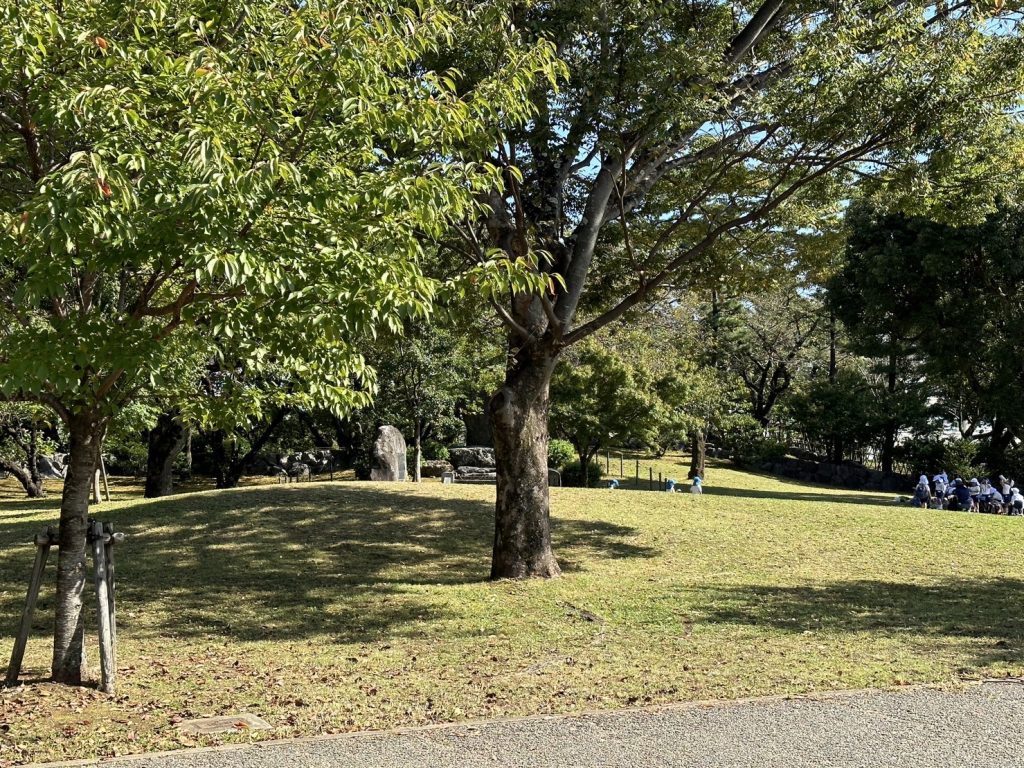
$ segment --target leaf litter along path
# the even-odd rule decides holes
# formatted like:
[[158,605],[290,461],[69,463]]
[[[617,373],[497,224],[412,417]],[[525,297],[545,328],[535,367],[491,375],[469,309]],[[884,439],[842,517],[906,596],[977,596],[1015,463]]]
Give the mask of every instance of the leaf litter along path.
[[950,691],[920,688],[886,692],[866,691],[812,698],[753,700],[715,705],[696,705],[559,717],[544,717],[421,728],[397,732],[330,737],[185,751],[101,763],[118,768],[278,768],[282,766],[365,768],[562,768],[599,765],[603,768],[821,768],[828,765],[849,768],[1008,768],[1024,764],[1024,683],[1001,681]]
[[[454,722],[843,689],[885,688],[924,683],[954,686],[965,680],[1024,675],[1024,590],[1024,519],[892,507],[884,497],[790,483],[713,466],[705,498],[663,492],[553,489],[553,539],[565,575],[554,581],[488,582],[494,487],[423,484],[316,483],[216,491],[141,502],[126,493],[94,513],[130,536],[118,553],[119,671],[117,696],[37,682],[47,675],[52,633],[52,566],[48,574],[26,660],[24,685],[0,692],[0,766]],[[57,493],[46,501],[0,500],[0,664],[8,657],[24,599],[33,535],[56,519]],[[177,726],[181,721],[243,713],[261,716],[274,730],[213,735],[186,735]],[[674,456],[655,469],[682,477],[686,463]],[[95,668],[95,627],[88,626],[88,640]]]

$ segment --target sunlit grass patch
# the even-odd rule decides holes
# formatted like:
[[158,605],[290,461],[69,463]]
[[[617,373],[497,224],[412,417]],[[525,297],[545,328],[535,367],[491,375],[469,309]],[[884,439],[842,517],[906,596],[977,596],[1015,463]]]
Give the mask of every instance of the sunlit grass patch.
[[[248,711],[267,719],[275,730],[220,739],[269,738],[497,716],[618,707],[637,704],[927,682],[947,684],[973,677],[1024,673],[1024,623],[1018,607],[1024,590],[1023,520],[889,506],[887,497],[803,485],[712,467],[705,497],[659,492],[559,489],[552,491],[554,543],[565,576],[552,582],[488,583],[494,489],[490,486],[317,483],[194,493],[148,502],[124,499],[100,506],[94,514],[131,535],[119,552],[119,691],[114,700],[88,690],[33,683],[0,694],[0,760],[23,761],[103,755],[217,742],[179,734],[173,723],[188,718]],[[55,520],[55,500],[0,502],[0,654],[7,658],[24,596],[34,532]],[[24,678],[44,678],[48,667],[52,582],[46,584]],[[666,457],[663,470],[686,475],[678,457]]]

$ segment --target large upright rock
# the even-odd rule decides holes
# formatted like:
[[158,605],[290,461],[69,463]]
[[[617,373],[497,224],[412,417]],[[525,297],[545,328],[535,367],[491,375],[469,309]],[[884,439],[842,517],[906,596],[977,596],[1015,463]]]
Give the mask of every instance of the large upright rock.
[[373,464],[371,470],[371,480],[378,481],[397,481],[404,482],[407,478],[406,453],[406,443],[400,431],[393,426],[386,425],[379,428],[373,448]]

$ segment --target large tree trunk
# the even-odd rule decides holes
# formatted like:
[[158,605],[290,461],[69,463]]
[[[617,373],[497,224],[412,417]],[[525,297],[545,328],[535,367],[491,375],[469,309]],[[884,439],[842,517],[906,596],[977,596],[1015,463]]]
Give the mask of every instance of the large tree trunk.
[[56,615],[52,664],[52,676],[55,681],[72,684],[80,684],[85,667],[84,638],[84,619],[82,611],[82,598],[87,578],[86,550],[89,497],[94,474],[99,462],[99,453],[105,426],[104,422],[95,415],[74,415],[68,422],[70,442],[70,453],[62,496],[59,531],[59,546],[55,608]]
[[549,349],[523,348],[507,373],[505,382],[492,399],[489,406],[494,439],[497,470],[496,519],[491,578],[555,577],[561,573],[551,549],[547,466],[548,440],[549,383],[557,356]]
[[706,441],[704,432],[700,429],[694,429],[691,434],[691,462],[688,474],[689,478],[699,477],[703,480],[706,479]]
[[173,491],[173,469],[176,458],[184,446],[187,432],[174,413],[165,413],[160,416],[156,425],[150,430],[148,440],[147,474],[144,494],[146,498],[154,498],[171,495]]

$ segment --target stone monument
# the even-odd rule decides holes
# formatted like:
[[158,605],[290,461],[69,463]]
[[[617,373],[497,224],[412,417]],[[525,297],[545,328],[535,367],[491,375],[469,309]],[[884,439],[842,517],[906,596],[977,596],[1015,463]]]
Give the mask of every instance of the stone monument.
[[407,468],[406,445],[404,438],[398,429],[390,425],[386,425],[379,428],[373,448],[373,459],[370,478],[374,481],[393,481],[403,482],[407,480]]

